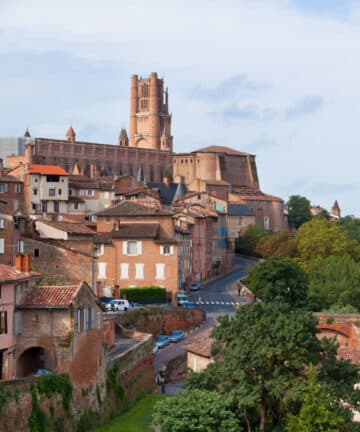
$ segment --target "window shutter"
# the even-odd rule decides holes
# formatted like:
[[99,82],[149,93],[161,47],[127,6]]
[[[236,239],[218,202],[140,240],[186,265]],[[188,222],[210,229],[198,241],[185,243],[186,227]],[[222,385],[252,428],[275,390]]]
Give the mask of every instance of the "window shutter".
[[127,255],[127,241],[123,241],[123,255]]
[[137,255],[142,255],[142,241],[138,241],[137,244]]
[[160,255],[163,255],[164,253],[164,247],[162,246],[160,246]]
[[174,253],[174,246],[170,246],[170,254],[173,255]]
[[4,219],[0,219],[0,229],[3,229],[4,227]]
[[5,243],[4,239],[0,239],[0,253],[3,254],[4,252],[5,247]]

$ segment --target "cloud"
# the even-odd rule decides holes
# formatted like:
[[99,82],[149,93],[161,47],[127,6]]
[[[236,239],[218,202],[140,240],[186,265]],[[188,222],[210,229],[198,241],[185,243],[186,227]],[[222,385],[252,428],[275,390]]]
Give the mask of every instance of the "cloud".
[[315,95],[316,96],[306,96],[296,101],[295,104],[286,109],[285,113],[286,119],[292,119],[317,112],[319,110],[323,108],[324,102],[323,98]]
[[194,87],[191,91],[190,96],[194,98],[203,99],[213,101],[224,100],[235,97],[241,93],[247,93],[262,90],[271,89],[271,84],[264,82],[258,82],[250,80],[246,74],[238,74],[229,77],[213,87],[205,87],[201,85]]

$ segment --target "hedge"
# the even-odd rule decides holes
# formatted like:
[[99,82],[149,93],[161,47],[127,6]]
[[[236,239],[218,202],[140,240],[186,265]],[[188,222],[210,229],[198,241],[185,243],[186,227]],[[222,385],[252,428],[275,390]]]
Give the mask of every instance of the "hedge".
[[146,304],[147,303],[159,303],[166,302],[167,297],[166,296],[166,289],[156,286],[152,286],[148,287],[128,288],[120,288],[120,298],[126,298],[128,301]]

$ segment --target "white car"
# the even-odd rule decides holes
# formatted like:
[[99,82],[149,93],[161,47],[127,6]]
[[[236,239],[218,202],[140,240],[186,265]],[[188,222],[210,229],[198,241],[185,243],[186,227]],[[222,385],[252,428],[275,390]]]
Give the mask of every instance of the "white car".
[[177,300],[178,306],[182,306],[184,304],[189,300],[187,295],[179,293],[177,295]]
[[106,304],[106,309],[109,311],[127,311],[130,307],[129,303],[127,300],[119,299],[113,299],[113,300]]

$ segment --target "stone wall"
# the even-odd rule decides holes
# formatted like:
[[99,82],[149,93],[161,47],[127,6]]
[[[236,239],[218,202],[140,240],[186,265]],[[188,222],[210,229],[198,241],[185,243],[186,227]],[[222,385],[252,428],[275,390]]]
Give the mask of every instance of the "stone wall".
[[355,363],[360,364],[360,314],[342,314],[320,313],[313,314],[319,319],[318,329],[320,330],[319,336],[331,338],[335,337],[339,345],[338,352],[338,357],[341,358],[350,359]]
[[124,328],[136,328],[138,331],[150,333],[155,337],[161,334],[169,334],[174,330],[182,330],[186,331],[201,325],[199,324],[205,320],[205,312],[198,308],[190,309],[174,307],[164,308],[150,307],[152,308],[145,308],[128,311],[120,317],[119,322]]

